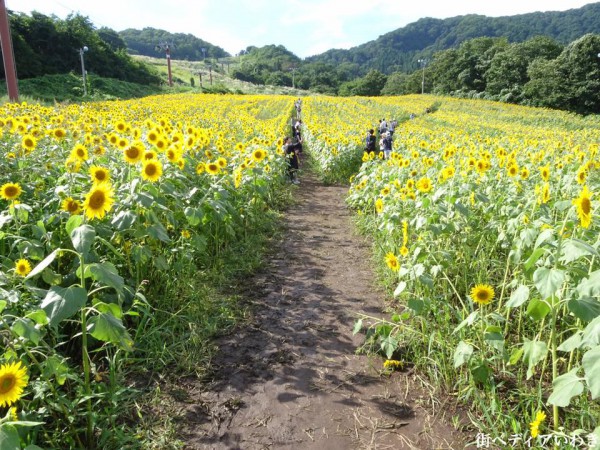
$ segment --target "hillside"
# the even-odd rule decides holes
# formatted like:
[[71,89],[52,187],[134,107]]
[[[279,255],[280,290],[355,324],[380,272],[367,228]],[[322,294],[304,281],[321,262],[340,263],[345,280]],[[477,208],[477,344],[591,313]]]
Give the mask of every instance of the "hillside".
[[229,56],[227,52],[221,48],[196,37],[192,34],[176,33],[171,33],[164,30],[147,27],[141,30],[133,29],[127,29],[119,32],[119,36],[124,40],[130,53],[148,56],[157,56],[156,46],[162,43],[167,43],[171,44],[171,51],[172,59],[199,61],[208,58],[219,58]]
[[331,49],[324,53],[307,58],[306,62],[317,62],[337,65],[345,63],[350,64],[362,75],[372,68],[388,74],[397,71],[409,72],[417,69],[417,60],[422,56],[430,56],[433,52],[454,47],[467,40],[479,37],[506,37],[509,42],[522,42],[535,36],[542,35],[551,37],[563,44],[569,43],[587,33],[600,33],[600,2],[565,11],[540,12],[501,17],[490,17],[478,15],[466,15],[444,19],[424,18],[391,32],[384,34],[377,39],[347,50],[341,49]]

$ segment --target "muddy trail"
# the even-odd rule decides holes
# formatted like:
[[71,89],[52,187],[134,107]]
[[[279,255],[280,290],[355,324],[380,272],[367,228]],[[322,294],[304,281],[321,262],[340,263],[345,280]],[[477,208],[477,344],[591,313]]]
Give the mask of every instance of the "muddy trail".
[[354,354],[364,340],[364,334],[351,335],[357,312],[383,317],[385,295],[375,289],[373,272],[369,265],[370,251],[364,239],[354,233],[350,213],[343,202],[348,188],[323,185],[309,174],[305,174],[295,192],[296,204],[287,211],[285,220],[286,234],[263,271],[251,279],[243,293],[253,317],[230,335],[217,340],[219,350],[214,360],[211,380],[181,382],[188,398],[178,406],[185,411],[178,431],[188,449],[444,449],[463,448],[461,437],[450,424],[452,413],[447,403],[432,399],[417,374],[408,369],[387,375],[381,375],[383,358]]

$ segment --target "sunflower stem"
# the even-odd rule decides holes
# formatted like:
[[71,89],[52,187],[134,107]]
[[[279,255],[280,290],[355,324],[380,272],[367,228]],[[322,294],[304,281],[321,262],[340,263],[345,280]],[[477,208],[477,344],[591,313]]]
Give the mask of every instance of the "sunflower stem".
[[[87,331],[87,323],[86,308],[81,308],[82,350],[82,361],[84,373],[84,386],[87,399],[86,403],[87,409],[87,431],[86,435],[88,448],[93,448],[93,421],[91,397],[90,374],[90,363],[88,350]],[[85,268],[83,255],[80,255],[81,288],[85,289]]]

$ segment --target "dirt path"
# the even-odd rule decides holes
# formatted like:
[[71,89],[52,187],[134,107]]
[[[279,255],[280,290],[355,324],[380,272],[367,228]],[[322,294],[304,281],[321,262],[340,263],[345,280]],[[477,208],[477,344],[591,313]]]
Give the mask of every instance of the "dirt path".
[[348,189],[322,185],[309,175],[305,175],[296,194],[298,203],[286,214],[287,238],[268,267],[253,279],[246,295],[252,304],[253,317],[251,323],[218,342],[220,350],[214,362],[214,381],[209,384],[192,383],[183,387],[191,396],[181,406],[185,411],[185,422],[181,428],[181,435],[189,449],[309,449],[413,448],[426,449],[463,448],[451,438],[454,429],[448,425],[450,418],[444,407],[432,401],[411,373],[396,372],[391,376],[380,376],[382,359],[355,355],[355,350],[364,341],[364,335],[351,336],[356,311],[380,316],[384,297],[373,289],[373,274],[369,267],[370,251],[361,238],[353,234],[350,215],[343,202]]

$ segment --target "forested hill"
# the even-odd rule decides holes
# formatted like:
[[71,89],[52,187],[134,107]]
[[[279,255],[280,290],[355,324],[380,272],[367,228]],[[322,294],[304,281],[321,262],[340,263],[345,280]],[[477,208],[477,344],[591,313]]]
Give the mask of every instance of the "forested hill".
[[[157,56],[156,46],[161,43],[168,43],[173,44],[171,51],[172,58],[175,59],[201,61],[204,57],[211,58],[217,58],[224,57],[229,55],[225,50],[221,48],[196,37],[192,34],[176,33],[171,33],[164,30],[147,27],[141,30],[133,29],[128,29],[118,32],[122,39],[126,42],[129,52],[142,55],[151,56]],[[205,48],[205,53],[201,50]]]
[[375,40],[347,50],[335,49],[307,58],[307,62],[320,62],[338,65],[344,63],[351,64],[363,74],[372,68],[388,74],[397,71],[409,72],[415,69],[419,58],[430,56],[433,52],[457,46],[464,41],[478,37],[505,37],[511,42],[522,42],[538,35],[550,36],[561,43],[566,44],[588,33],[600,33],[600,2],[565,11],[540,12],[501,17],[490,17],[478,15],[467,15],[444,19],[424,18],[391,32],[384,34]]

